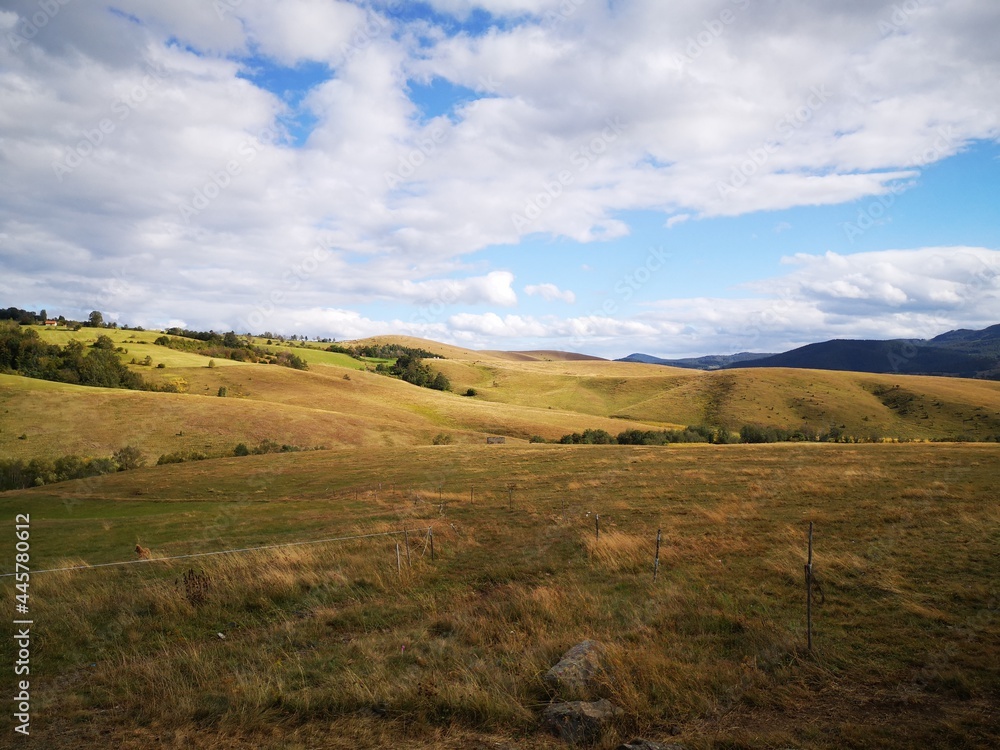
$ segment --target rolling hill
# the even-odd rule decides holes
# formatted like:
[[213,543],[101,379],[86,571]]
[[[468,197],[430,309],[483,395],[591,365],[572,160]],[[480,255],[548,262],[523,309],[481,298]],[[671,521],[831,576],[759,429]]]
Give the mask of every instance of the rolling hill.
[[753,360],[767,358],[775,355],[768,353],[759,353],[744,352],[731,355],[708,355],[700,357],[675,359],[664,359],[641,353],[635,353],[615,361],[645,363],[700,370],[713,370]]
[[[365,370],[371,365],[342,354],[323,351],[320,344],[273,345],[295,352],[310,364],[306,372],[272,365],[234,362],[156,346],[149,332],[101,330],[123,348],[122,359],[151,357],[154,366],[130,366],[150,381],[179,386],[180,394],[84,387],[7,375],[0,376],[0,455],[16,458],[108,455],[125,444],[136,444],[150,460],[167,453],[196,452],[223,456],[241,441],[250,445],[265,440],[301,447],[429,445],[438,435],[457,443],[482,443],[489,434],[523,442],[536,435],[549,440],[590,428],[616,433],[629,429],[662,429],[705,424],[737,431],[747,423],[795,430],[806,425],[820,432],[832,428],[857,438],[952,439],[961,436],[982,440],[1000,434],[1000,383],[978,380],[790,368],[745,368],[710,372],[590,358],[504,358],[503,353],[481,352],[403,337],[378,337],[378,341],[426,348],[448,358],[428,362],[452,381],[452,392],[436,392]],[[85,328],[79,332],[41,331],[50,340],[94,340],[99,332]]]

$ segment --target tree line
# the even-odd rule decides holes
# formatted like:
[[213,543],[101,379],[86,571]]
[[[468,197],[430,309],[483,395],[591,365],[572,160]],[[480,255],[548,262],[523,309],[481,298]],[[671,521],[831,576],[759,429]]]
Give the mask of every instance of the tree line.
[[[737,434],[723,428],[701,426],[689,426],[681,430],[646,431],[635,429],[626,430],[615,436],[602,429],[588,429],[580,433],[566,434],[556,442],[563,444],[631,445],[664,445],[677,443],[744,444],[760,444],[784,442],[833,442],[848,443],[883,442],[883,437],[874,433],[864,436],[848,435],[842,427],[832,426],[826,430],[820,431],[806,425],[796,429],[791,429],[762,425],[743,425]],[[948,438],[934,438],[932,442],[1000,442],[1000,434],[979,437],[964,434]],[[530,442],[546,442],[543,438],[536,436]],[[894,442],[909,442],[902,438],[894,438]]]
[[22,489],[76,479],[92,477],[139,468],[145,465],[145,458],[136,446],[125,446],[108,457],[91,458],[71,455],[53,459],[0,459],[0,491],[15,489]]
[[96,342],[87,348],[81,341],[71,341],[64,347],[44,342],[35,330],[4,321],[0,325],[0,371],[34,378],[80,385],[141,390],[158,390],[138,374],[131,371],[120,360],[114,342],[107,336],[99,336]]
[[345,354],[356,359],[364,358],[393,360],[402,357],[416,357],[422,359],[437,359],[442,357],[425,349],[389,343],[381,344],[368,344],[353,346],[345,346],[334,343],[327,347],[326,351]]
[[210,357],[245,362],[275,364],[301,370],[309,369],[307,363],[296,354],[286,351],[272,352],[254,344],[232,331],[221,334],[211,331],[206,332],[175,328],[167,328],[165,333],[154,340],[154,344],[177,350],[188,351]]

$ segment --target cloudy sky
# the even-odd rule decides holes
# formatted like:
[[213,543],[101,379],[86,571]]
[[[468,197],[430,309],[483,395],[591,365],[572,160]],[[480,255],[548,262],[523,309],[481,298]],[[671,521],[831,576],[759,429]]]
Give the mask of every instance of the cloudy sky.
[[79,318],[95,308],[124,323],[351,338],[400,332],[481,348],[564,348],[615,357],[638,351],[664,356],[780,350],[830,337],[928,337],[955,328],[1000,323],[1000,4],[993,0],[817,0],[803,4],[776,0],[281,0],[0,0],[0,303]]

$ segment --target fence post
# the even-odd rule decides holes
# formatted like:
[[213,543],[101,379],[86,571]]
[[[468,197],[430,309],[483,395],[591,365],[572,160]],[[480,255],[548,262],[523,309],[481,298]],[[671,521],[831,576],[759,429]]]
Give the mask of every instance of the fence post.
[[433,528],[430,528],[429,532],[431,557],[432,561],[435,560],[435,554],[434,541]]
[[599,542],[600,532],[600,515],[595,513],[595,541]]
[[658,528],[656,538],[656,549],[654,558],[654,562],[653,581],[655,582],[657,577],[659,565],[659,557],[661,542],[661,529]]
[[404,529],[404,543],[406,551],[407,565],[409,569],[411,567],[410,550],[408,542],[408,531]]
[[397,572],[401,578],[401,568],[400,547],[397,541],[395,548],[396,552]]
[[813,552],[813,522],[810,521],[808,535],[808,551],[807,562],[805,566],[806,591],[807,627],[807,649],[812,652],[812,590],[813,572],[812,568]]

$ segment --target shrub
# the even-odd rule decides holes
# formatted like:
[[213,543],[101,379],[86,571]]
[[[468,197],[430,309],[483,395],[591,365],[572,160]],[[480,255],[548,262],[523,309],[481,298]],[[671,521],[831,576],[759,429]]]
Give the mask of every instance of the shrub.
[[545,438],[538,435],[532,435],[529,441],[531,443],[543,443],[547,442]]
[[246,445],[246,444],[241,442],[235,446],[233,453],[234,456],[245,456],[250,455],[250,451]]
[[140,468],[146,464],[146,460],[137,446],[129,445],[120,449],[113,454],[112,458],[118,468],[118,471],[125,471]]
[[432,441],[433,445],[450,445],[454,442],[451,434],[440,433],[434,437]]
[[468,397],[474,397],[478,395],[478,393],[476,389],[472,388],[468,388],[465,394],[464,395]]

